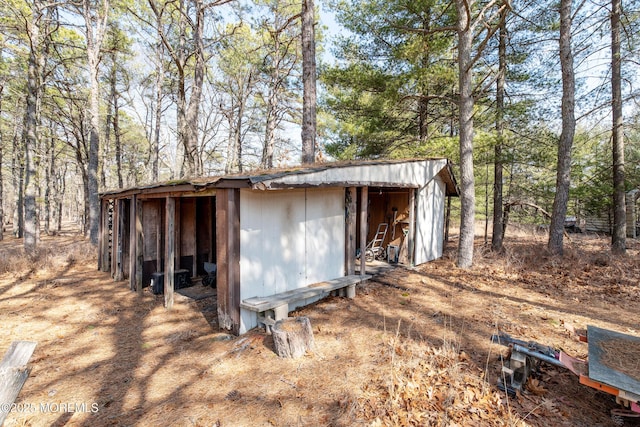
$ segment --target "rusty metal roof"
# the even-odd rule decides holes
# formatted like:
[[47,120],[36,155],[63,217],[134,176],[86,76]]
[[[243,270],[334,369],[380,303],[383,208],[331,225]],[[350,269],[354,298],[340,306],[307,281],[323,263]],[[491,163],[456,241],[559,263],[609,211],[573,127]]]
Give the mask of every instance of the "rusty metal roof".
[[[343,174],[341,179],[334,171],[351,168],[355,171],[364,166],[374,170],[384,166],[408,164],[420,162],[433,162],[442,163],[443,167],[437,174],[445,183],[447,196],[459,196],[459,190],[450,162],[443,158],[428,158],[426,159],[350,161],[297,166],[285,168],[264,170],[255,170],[248,173],[242,173],[217,176],[190,178],[161,182],[121,189],[112,189],[100,193],[101,198],[118,198],[125,197],[135,194],[143,194],[147,195],[173,193],[197,193],[216,188],[249,188],[258,190],[326,186],[348,186],[409,187],[419,186],[409,183],[402,185],[392,179],[367,179],[351,180]],[[306,181],[304,177],[321,176],[327,179],[321,182]],[[291,177],[296,177],[296,184],[291,184]]]

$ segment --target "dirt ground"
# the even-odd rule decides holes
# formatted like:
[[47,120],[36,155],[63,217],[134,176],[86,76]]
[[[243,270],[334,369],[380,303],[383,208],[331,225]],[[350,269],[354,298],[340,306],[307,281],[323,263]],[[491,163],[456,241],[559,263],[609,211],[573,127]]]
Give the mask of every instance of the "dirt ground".
[[[640,241],[628,240],[628,256],[618,259],[610,257],[607,238],[575,234],[565,241],[565,257],[558,260],[545,253],[545,236],[520,231],[517,236],[507,236],[505,255],[492,255],[478,239],[474,269],[462,270],[455,268],[455,239],[448,243],[444,258],[412,269],[396,268],[380,274],[358,289],[355,300],[330,297],[290,315],[310,318],[317,348],[300,359],[281,359],[275,354],[271,337],[257,329],[237,338],[217,329],[215,297],[198,301],[177,295],[174,310],[165,311],[162,298],[145,291],[142,297],[129,290],[126,282],[114,282],[107,273],[97,272],[94,251],[82,238],[71,234],[43,238],[41,259],[31,262],[21,255],[21,241],[9,237],[0,243],[0,355],[15,340],[32,340],[38,343],[30,363],[32,371],[4,425],[8,426],[99,426],[110,425],[235,426],[468,425],[614,426],[609,411],[617,407],[612,396],[579,384],[577,376],[564,369],[546,366],[521,395],[512,399],[495,387],[505,348],[490,342],[490,336],[499,331],[561,349],[574,357],[587,358],[587,345],[575,339],[570,330],[591,325],[640,336]],[[625,425],[638,426],[637,420],[627,420]]]

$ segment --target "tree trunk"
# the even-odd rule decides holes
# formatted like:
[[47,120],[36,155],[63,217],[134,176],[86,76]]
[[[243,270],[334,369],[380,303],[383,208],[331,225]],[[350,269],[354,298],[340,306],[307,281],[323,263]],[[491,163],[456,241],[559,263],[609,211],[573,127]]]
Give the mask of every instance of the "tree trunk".
[[[160,140],[161,124],[162,110],[163,88],[164,73],[162,53],[162,44],[160,39],[156,49],[156,80],[155,84],[156,94],[155,117],[155,124],[151,147],[152,171],[152,182],[157,182],[159,179],[159,154]],[[157,26],[161,25],[159,16],[157,19]]]
[[473,116],[474,100],[472,92],[472,86],[473,82],[471,53],[472,45],[472,36],[470,8],[466,0],[456,0],[456,9],[458,13],[458,58],[459,80],[459,134],[461,185],[461,219],[457,263],[459,268],[468,268],[472,266],[473,259],[475,228],[475,192],[473,154]]
[[492,250],[498,252],[502,251],[503,247],[504,232],[503,223],[503,172],[502,153],[504,134],[504,100],[507,68],[506,57],[506,42],[507,38],[506,19],[507,9],[503,9],[499,31],[499,45],[498,49],[499,65],[496,93],[496,129],[498,140],[496,143],[494,151],[494,180],[493,213]]
[[575,131],[575,81],[571,40],[571,31],[572,23],[571,8],[572,4],[571,0],[560,0],[560,37],[559,48],[562,76],[563,93],[562,98],[562,129],[558,146],[558,159],[556,189],[549,235],[548,250],[554,255],[563,255],[563,248],[564,223],[567,209],[569,192],[571,163],[571,152]]
[[276,353],[281,357],[292,358],[297,358],[302,356],[315,348],[315,343],[310,321],[307,317],[296,317],[283,319],[276,322],[272,329],[272,334]]
[[[0,241],[2,241],[4,237],[4,223],[5,225],[4,214],[3,200],[4,192],[4,185],[3,176],[0,170]],[[4,128],[0,127],[0,165],[4,164],[3,163],[3,158],[4,136],[3,129]],[[2,115],[2,105],[4,89],[4,82],[1,82],[0,87],[0,115]]]
[[88,193],[85,197],[88,197],[89,216],[88,220],[90,241],[95,246],[98,242],[99,218],[98,173],[100,137],[99,132],[100,125],[99,116],[99,100],[100,94],[98,77],[100,61],[100,50],[106,25],[109,8],[109,0],[102,0],[102,10],[94,14],[91,10],[93,3],[88,0],[83,0],[82,4],[85,23],[89,77],[89,135],[88,168]]
[[112,124],[114,132],[114,144],[115,152],[116,168],[118,183],[118,188],[123,189],[124,185],[122,173],[122,153],[121,138],[119,126],[119,111],[118,96],[115,85],[115,75],[112,81],[112,93],[113,111]]
[[193,37],[192,41],[195,48],[194,56],[195,60],[193,71],[193,83],[191,89],[191,93],[186,113],[186,131],[184,143],[185,153],[187,160],[187,176],[197,176],[202,175],[202,163],[199,155],[198,146],[198,136],[199,114],[205,72],[204,49],[204,6],[201,0],[194,0],[194,5],[196,12],[196,21],[193,29]]
[[53,136],[49,139],[50,143],[47,147],[47,158],[48,162],[45,168],[45,176],[44,215],[44,230],[47,235],[51,235],[51,202],[54,197],[52,195],[52,183],[55,164],[55,140]]
[[[17,114],[16,117],[12,139],[13,143],[12,170],[12,182],[15,194],[15,207],[13,217],[13,235],[18,238],[22,238],[24,229],[24,153],[24,141],[21,136],[23,129],[22,125],[24,121],[19,120]],[[18,106],[16,105],[16,111],[18,111]]]
[[66,188],[66,183],[65,179],[67,170],[67,164],[65,163],[61,173],[58,168],[56,171],[57,176],[56,179],[56,206],[57,222],[56,229],[59,233],[62,228],[63,202],[65,192]]
[[303,0],[302,7],[302,45],[303,67],[303,102],[302,125],[302,164],[309,164],[315,162],[316,139],[316,69],[315,46],[315,9],[313,0]]
[[24,250],[30,256],[35,256],[37,252],[37,229],[36,202],[37,190],[35,158],[38,139],[37,135],[38,109],[39,105],[38,98],[40,91],[39,87],[41,80],[39,75],[41,59],[41,44],[40,27],[43,15],[41,1],[35,1],[32,8],[32,19],[29,33],[30,43],[30,49],[28,61],[27,84],[27,91],[23,135],[25,154],[24,229]]
[[625,188],[625,160],[624,151],[621,82],[621,67],[620,34],[621,25],[620,21],[621,7],[621,0],[612,0],[611,26],[612,72],[611,82],[612,86],[612,138],[614,202],[614,220],[612,238],[612,254],[624,254],[626,250],[626,211]]

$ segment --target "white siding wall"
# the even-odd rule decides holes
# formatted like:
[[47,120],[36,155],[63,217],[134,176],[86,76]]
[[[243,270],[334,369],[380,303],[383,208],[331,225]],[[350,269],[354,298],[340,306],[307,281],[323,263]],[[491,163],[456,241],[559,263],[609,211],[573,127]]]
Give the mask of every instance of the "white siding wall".
[[[240,203],[240,300],[256,296],[267,296],[326,280],[344,276],[344,252],[345,236],[344,213],[344,188],[332,189],[304,189],[280,191],[261,191],[241,190]],[[241,333],[257,325],[256,313],[241,309]],[[301,305],[312,301],[302,301]]]
[[416,224],[415,255],[414,264],[418,265],[441,257],[443,252],[444,228],[444,217],[445,185],[438,176],[425,186],[421,188],[417,191],[416,204]]

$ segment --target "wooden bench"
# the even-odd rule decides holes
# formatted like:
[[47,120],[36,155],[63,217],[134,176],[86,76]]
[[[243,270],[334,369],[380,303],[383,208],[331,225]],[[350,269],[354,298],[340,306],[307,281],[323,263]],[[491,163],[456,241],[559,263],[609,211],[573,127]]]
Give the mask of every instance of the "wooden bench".
[[17,341],[12,342],[4,357],[0,363],[0,426],[1,426],[11,409],[16,398],[30,374],[31,368],[26,366],[34,351],[37,343],[28,341]]
[[345,289],[347,298],[355,298],[355,288],[356,284],[364,282],[372,277],[371,275],[350,275],[334,279],[317,283],[304,287],[264,297],[254,297],[246,299],[241,302],[240,307],[258,313],[258,322],[264,324],[267,332],[270,332],[270,328],[277,321],[288,317],[289,307],[289,303],[319,296],[325,296],[334,291]]

